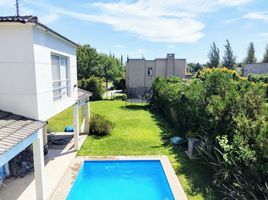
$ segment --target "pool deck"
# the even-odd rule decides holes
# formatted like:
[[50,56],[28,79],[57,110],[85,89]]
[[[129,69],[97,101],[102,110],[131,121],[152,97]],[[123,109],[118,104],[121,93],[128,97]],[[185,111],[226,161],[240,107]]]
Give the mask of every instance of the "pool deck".
[[[73,161],[76,156],[77,151],[74,151],[74,141],[72,140],[66,145],[57,147],[50,149],[47,156],[45,156],[45,167],[44,171],[45,175],[45,199],[50,199],[51,195],[55,193],[55,187],[56,189],[58,184],[61,180],[70,165]],[[31,172],[24,177],[15,179],[16,178],[9,178],[4,181],[5,186],[0,187],[0,200],[36,200],[34,172]],[[85,140],[87,135],[80,135],[80,146]],[[56,133],[65,135],[67,133]]]
[[59,182],[58,186],[55,191],[55,193],[51,196],[51,200],[61,200],[66,199],[69,192],[72,186],[79,171],[81,164],[86,160],[160,160],[163,167],[170,186],[175,200],[187,200],[187,197],[181,185],[171,164],[167,156],[104,156],[106,157],[100,156],[96,157],[90,156],[77,156],[73,161],[69,167],[61,181]]

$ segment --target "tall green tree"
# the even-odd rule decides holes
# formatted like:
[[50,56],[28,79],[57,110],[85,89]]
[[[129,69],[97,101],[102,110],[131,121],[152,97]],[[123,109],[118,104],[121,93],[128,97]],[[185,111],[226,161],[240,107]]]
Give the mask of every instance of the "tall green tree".
[[201,65],[198,63],[188,63],[187,70],[191,73],[195,73],[199,71],[201,68],[202,70],[202,65]]
[[268,63],[268,45],[267,43],[265,50],[265,51],[262,62],[264,63]]
[[236,62],[236,58],[233,54],[233,52],[232,48],[228,39],[227,38],[226,43],[224,46],[225,48],[224,57],[223,55],[223,60],[222,64],[223,66],[228,68],[229,69],[234,69]]
[[209,68],[218,67],[220,63],[220,51],[218,47],[216,45],[214,41],[213,44],[212,43],[211,48],[208,54],[209,62],[208,61],[208,66]]
[[105,80],[107,90],[108,88],[108,82],[111,81],[115,80],[119,78],[122,78],[124,74],[123,66],[120,64],[120,60],[106,55],[107,54],[100,54],[101,62],[101,64],[98,70],[98,74],[99,76],[104,78]]
[[84,78],[85,79],[86,79],[92,76],[105,79],[107,86],[109,81],[113,81],[124,77],[124,68],[120,61],[121,60],[116,58],[110,53],[109,55],[100,53],[98,53],[96,49],[91,47],[90,45],[83,45],[78,47],[77,52],[78,74],[78,79],[80,80]]
[[121,65],[123,65],[123,55],[121,53],[121,59],[120,57]]
[[79,80],[83,78],[88,78],[93,75],[97,76],[96,71],[99,65],[100,59],[99,61],[99,56],[96,49],[91,47],[90,45],[82,45],[77,48],[77,62],[78,78]]
[[257,58],[255,56],[255,51],[254,44],[255,43],[251,42],[250,43],[247,50],[247,55],[244,61],[245,64],[250,64],[255,63],[257,62]]

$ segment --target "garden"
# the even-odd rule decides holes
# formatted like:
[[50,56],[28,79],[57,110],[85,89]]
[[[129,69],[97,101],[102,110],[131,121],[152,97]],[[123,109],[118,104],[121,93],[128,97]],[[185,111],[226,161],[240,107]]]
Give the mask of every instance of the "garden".
[[[217,192],[211,182],[210,170],[208,170],[205,164],[197,160],[189,160],[187,156],[184,152],[184,148],[178,146],[174,146],[170,143],[170,139],[172,136],[177,134],[174,128],[159,116],[151,112],[148,105],[142,105],[140,104],[125,106],[125,102],[121,100],[103,100],[101,101],[95,101],[91,102],[91,114],[99,114],[113,123],[113,128],[109,135],[102,137],[94,135],[89,135],[78,153],[81,156],[96,156],[141,155],[166,155],[168,156],[187,195],[189,200],[219,199]],[[55,131],[62,131],[67,124],[72,125],[72,107],[49,120],[48,127]]]
[[[187,195],[190,200],[213,199],[268,199],[268,133],[267,76],[251,76],[242,79],[235,71],[224,68],[214,68],[212,69],[205,69],[197,73],[196,77],[190,80],[184,80],[174,77],[166,79],[161,77],[156,78],[153,84],[149,105],[138,104],[125,106],[125,102],[121,100],[104,100],[91,102],[91,132],[77,155],[82,156],[155,155],[167,155],[171,161],[178,177]],[[187,146],[171,144],[170,139],[175,136],[186,138],[196,138],[201,142],[197,148],[199,159],[191,161],[185,153]],[[49,120],[49,127],[55,131],[62,131],[67,124],[72,124],[72,107]],[[85,86],[92,83],[85,81]]]

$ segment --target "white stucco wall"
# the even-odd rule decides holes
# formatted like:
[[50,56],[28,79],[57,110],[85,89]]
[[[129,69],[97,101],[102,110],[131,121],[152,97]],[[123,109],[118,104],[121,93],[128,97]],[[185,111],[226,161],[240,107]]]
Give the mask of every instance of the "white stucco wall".
[[[37,76],[38,78],[36,81],[37,92],[38,110],[38,119],[46,120],[74,104],[77,98],[77,87],[72,87],[77,84],[77,77],[76,54],[76,50],[73,45],[70,44],[61,39],[56,37],[50,33],[44,31],[44,30],[37,27],[33,27],[33,40],[34,58],[36,78]],[[71,89],[71,93],[70,97],[53,101],[52,73],[51,56],[52,53],[57,54],[68,57],[68,62],[70,69]]]
[[165,77],[166,75],[166,59],[158,59],[156,60],[155,61],[155,77],[161,76]]
[[[185,72],[186,66],[186,59],[174,59],[174,55],[172,53],[172,57],[168,62],[168,59],[157,59],[153,60],[135,59],[129,59],[126,66],[127,87],[130,88],[134,88],[143,87],[150,88],[154,79],[155,78],[159,76],[167,77],[170,76],[177,76],[181,78],[185,77],[186,70]],[[153,74],[152,78],[147,76],[147,71],[150,66],[153,70]]]
[[[31,24],[13,23],[0,23],[0,72],[1,76],[0,81],[0,110],[3,110],[28,117],[41,120],[47,120],[53,116],[74,104],[77,98],[77,86],[74,90],[72,86],[77,85],[76,51],[75,46],[56,36],[51,33]],[[71,96],[66,98],[55,101],[53,101],[52,78],[51,53],[56,53],[68,57],[70,68],[71,88]]]
[[12,112],[16,114],[23,115],[33,118],[37,118],[37,102],[36,95],[35,74],[33,53],[32,42],[32,35],[31,26],[26,24],[14,23],[0,23],[0,76],[1,74],[0,83],[0,110],[4,110],[10,112]]
[[128,61],[127,64],[126,68],[128,75],[128,84],[131,88],[144,87],[144,83],[145,65],[145,60],[141,59],[133,59]]
[[175,76],[178,76],[182,78],[185,78],[186,70],[186,59],[175,59]]

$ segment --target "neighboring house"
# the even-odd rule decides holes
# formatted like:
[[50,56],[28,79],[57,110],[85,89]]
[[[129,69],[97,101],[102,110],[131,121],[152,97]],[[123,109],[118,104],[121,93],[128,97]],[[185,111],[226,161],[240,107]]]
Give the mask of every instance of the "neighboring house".
[[264,74],[268,73],[268,63],[257,63],[253,64],[249,64],[244,67],[243,75],[246,76],[248,76],[250,74]]
[[126,83],[128,95],[130,98],[134,98],[141,97],[148,93],[152,85],[154,79],[159,76],[167,77],[174,76],[185,78],[186,68],[186,59],[175,59],[175,54],[167,54],[167,57],[162,59],[147,60],[143,59],[128,59],[126,65]]
[[0,167],[2,166],[28,146],[33,143],[37,199],[44,199],[43,182],[43,169],[44,165],[43,150],[43,138],[46,143],[46,131],[44,127],[47,120],[74,104],[74,132],[75,150],[78,150],[79,136],[79,121],[78,108],[83,105],[82,112],[84,128],[83,132],[89,132],[89,98],[91,94],[82,90],[78,92],[77,79],[76,50],[78,45],[70,40],[39,22],[37,17],[33,16],[11,16],[7,17],[0,17],[0,72],[1,76],[0,81]]

